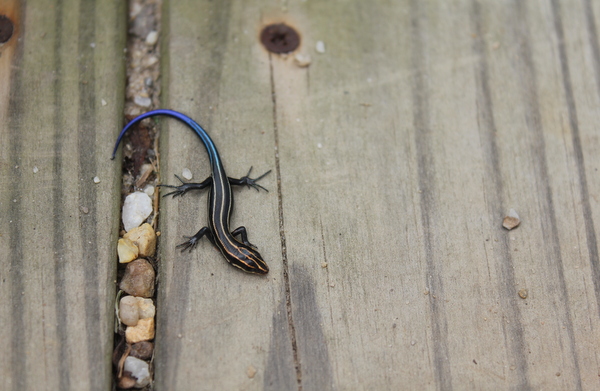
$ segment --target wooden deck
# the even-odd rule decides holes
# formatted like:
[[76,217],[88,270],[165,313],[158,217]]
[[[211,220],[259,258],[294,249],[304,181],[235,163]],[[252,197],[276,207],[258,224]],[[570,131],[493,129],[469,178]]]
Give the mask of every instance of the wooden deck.
[[[232,226],[244,225],[272,269],[266,278],[242,273],[228,265],[207,241],[190,253],[177,252],[174,245],[206,224],[206,195],[193,194],[160,202],[160,259],[154,389],[161,390],[396,390],[400,389],[439,390],[594,390],[600,388],[600,263],[597,235],[600,228],[600,5],[592,0],[490,1],[477,0],[376,2],[352,1],[243,2],[186,0],[165,2],[162,17],[162,103],[196,118],[211,134],[232,177],[274,169],[262,183],[270,193],[237,189]],[[125,74],[126,9],[124,2],[27,1],[0,0],[0,12],[15,21],[16,35],[0,49],[0,255],[0,390],[110,389],[120,185],[120,164],[109,160],[112,144],[122,123]],[[200,181],[209,173],[206,153],[194,134],[172,120],[161,120],[161,174],[167,184],[185,167]],[[310,67],[299,67],[292,56],[269,54],[257,40],[262,27],[279,21],[294,27],[303,38],[298,52],[312,56]],[[502,228],[502,220],[511,208],[520,213],[521,225],[510,232]],[[324,42],[325,53],[315,51],[317,41]]]

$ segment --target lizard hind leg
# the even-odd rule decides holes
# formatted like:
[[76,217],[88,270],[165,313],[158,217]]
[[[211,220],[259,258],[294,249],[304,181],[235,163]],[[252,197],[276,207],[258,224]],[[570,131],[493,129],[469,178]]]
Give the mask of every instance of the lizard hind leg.
[[246,228],[243,226],[241,226],[231,232],[233,236],[240,236],[242,241],[246,246],[251,247],[255,249],[257,249],[257,247],[249,242],[248,240]]

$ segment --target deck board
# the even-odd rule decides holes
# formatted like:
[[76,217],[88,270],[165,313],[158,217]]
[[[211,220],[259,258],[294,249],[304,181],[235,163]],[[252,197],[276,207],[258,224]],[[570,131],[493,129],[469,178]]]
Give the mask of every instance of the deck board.
[[[157,378],[161,389],[203,381],[206,389],[225,384],[228,388],[285,389],[298,377],[303,389],[524,389],[528,388],[591,389],[597,387],[598,311],[597,189],[599,92],[598,11],[593,2],[545,1],[533,3],[463,0],[443,3],[410,1],[377,5],[363,2],[231,3],[217,7],[208,1],[193,10],[190,2],[171,2],[168,7],[169,107],[182,109],[207,124],[230,168],[241,170],[256,158],[263,166],[276,167],[281,186],[266,196],[236,192],[236,221],[245,222],[274,267],[267,280],[251,280],[223,264],[216,270],[228,283],[212,292],[206,285],[216,265],[201,264],[209,270],[186,277],[188,303],[198,288],[197,307],[189,308],[183,335],[232,313],[226,328],[196,332],[194,341],[206,338],[211,342],[174,345],[159,333],[159,360],[175,356],[190,358],[185,365],[159,367]],[[291,58],[266,53],[257,40],[261,27],[271,22],[284,22],[295,27],[303,37],[300,52],[313,57],[309,68],[299,68]],[[187,165],[206,166],[205,157],[197,158],[189,148],[193,135],[166,135],[167,167],[176,172]],[[205,207],[185,206],[185,214],[169,201],[161,220],[170,230],[182,226],[193,226]],[[513,207],[522,217],[522,225],[510,233],[501,226],[503,217]],[[283,312],[285,288],[289,287],[291,318],[270,322]],[[166,291],[162,317],[176,317],[171,293]],[[251,384],[244,378],[246,362],[259,369]],[[175,259],[164,280],[175,281],[178,266]],[[207,257],[208,246],[198,249],[191,259]],[[258,294],[241,298],[236,292],[250,289]],[[325,43],[325,54],[314,51],[319,39]],[[522,289],[529,291],[525,300],[517,294]]]
[[[111,365],[116,268],[115,251],[118,230],[120,191],[120,164],[109,160],[115,130],[121,126],[124,94],[125,5],[74,1],[26,2],[0,1],[0,14],[7,13],[17,25],[16,35],[0,49],[0,231],[0,297],[0,337],[5,347],[0,362],[0,388],[8,390],[109,389],[112,382]],[[99,185],[93,182],[95,175],[101,179]]]
[[[216,144],[231,178],[274,169],[261,183],[269,193],[236,188],[232,228],[243,224],[272,270],[267,277],[246,274],[230,266],[206,240],[191,252],[180,252],[174,247],[206,224],[206,193],[161,199],[154,389],[339,390],[382,389],[598,389],[599,378],[600,263],[597,236],[600,219],[600,117],[600,7],[590,0],[490,1],[478,0],[374,2],[354,1],[246,2],[165,1],[162,15],[161,68],[163,106],[189,114],[205,127]],[[125,5],[52,1],[51,7],[0,0],[0,12],[16,17],[19,38],[0,48],[0,253],[9,255],[0,261],[0,336],[8,351],[0,357],[0,389],[104,389],[109,388],[115,270],[114,253],[120,196],[119,166],[107,160],[115,132],[121,126],[124,74]],[[162,182],[171,184],[185,167],[200,181],[209,174],[207,154],[194,134],[172,119],[161,119],[160,157]],[[292,56],[269,54],[257,39],[264,25],[282,22],[294,27],[303,39],[298,52],[312,57],[310,67],[299,67]],[[512,208],[520,214],[522,224],[510,232],[501,227],[503,217]],[[324,41],[325,53],[316,52],[316,41]]]

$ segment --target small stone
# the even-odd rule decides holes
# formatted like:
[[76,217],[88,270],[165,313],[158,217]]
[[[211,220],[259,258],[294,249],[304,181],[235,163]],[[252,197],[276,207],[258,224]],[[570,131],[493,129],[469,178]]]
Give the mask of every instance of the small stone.
[[126,197],[123,207],[122,214],[122,218],[125,230],[129,231],[134,228],[140,226],[144,221],[152,212],[152,200],[148,195],[143,192],[134,192]]
[[297,66],[303,68],[308,67],[311,63],[311,59],[310,55],[306,54],[297,53],[294,57],[294,61]]
[[190,169],[188,168],[184,168],[182,171],[182,175],[184,179],[189,180],[191,180],[193,177],[193,175]]
[[317,41],[316,44],[316,51],[319,53],[325,53],[325,45],[323,41]]
[[150,31],[146,37],[145,41],[147,45],[152,46],[154,46],[158,41],[158,36],[159,38],[158,32],[153,30],[154,31]]
[[33,173],[35,173],[33,174],[38,173],[39,170],[37,166],[34,166],[33,169]]
[[144,59],[144,66],[146,67],[150,67],[158,63],[158,57],[154,56],[150,56]]
[[528,296],[528,290],[526,289],[521,289],[518,291],[518,295],[523,299],[526,299]]
[[134,99],[134,103],[139,106],[144,107],[150,107],[152,103],[151,99],[147,97],[136,96]]
[[137,326],[139,319],[139,313],[138,298],[131,296],[126,296],[121,298],[119,306],[119,317],[122,323],[128,326]]
[[255,376],[257,372],[256,368],[252,365],[249,365],[246,371],[247,377],[251,379]]
[[127,342],[133,344],[138,342],[150,340],[154,338],[154,318],[148,318],[146,319],[140,319],[136,326],[128,326],[125,332]]
[[138,297],[137,300],[137,304],[139,316],[140,319],[154,318],[156,311],[152,299]]
[[133,388],[136,384],[136,380],[134,378],[127,376],[123,375],[118,381],[118,388],[123,389],[129,389]]
[[156,235],[154,230],[150,224],[145,223],[140,226],[132,229],[124,235],[124,239],[130,240],[139,250],[139,256],[143,257],[147,257],[155,255],[156,243]]
[[102,99],[101,100],[101,105],[103,106],[107,106],[107,104],[106,100]]
[[124,276],[120,284],[120,289],[131,295],[141,297],[151,297],[154,293],[154,288],[155,272],[149,262],[141,258],[128,263]]
[[520,225],[520,220],[518,215],[516,211],[514,209],[510,209],[508,215],[504,218],[503,223],[503,227],[507,229],[507,230],[511,230],[515,228]]
[[100,178],[97,176],[96,175],[93,179],[93,182],[96,184],[100,183]]
[[322,262],[321,267],[323,268],[327,268],[328,264],[327,262]]
[[128,238],[122,238],[118,240],[117,252],[118,250],[119,263],[128,263],[138,258],[139,254],[139,250],[135,243]]
[[124,366],[124,371],[130,372],[132,377],[136,379],[135,386],[137,388],[141,388],[147,386],[150,382],[150,378],[149,365],[144,361],[134,357],[130,356],[126,358]]
[[144,189],[143,191],[149,196],[152,197],[154,195],[155,191],[155,187],[151,185],[147,185]]
[[129,355],[143,360],[147,360],[151,358],[153,354],[153,349],[154,347],[152,342],[146,341],[140,341],[142,342],[135,343],[131,346],[131,350]]

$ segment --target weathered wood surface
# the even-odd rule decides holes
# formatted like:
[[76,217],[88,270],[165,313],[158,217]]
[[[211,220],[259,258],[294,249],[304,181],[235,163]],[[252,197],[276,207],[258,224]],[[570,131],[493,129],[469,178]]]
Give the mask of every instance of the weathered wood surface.
[[[292,2],[224,2],[172,1],[164,7],[163,62],[165,105],[193,115],[213,135],[231,176],[241,176],[251,164],[257,173],[272,167],[276,171],[263,182],[272,192],[236,191],[235,226],[244,224],[272,269],[267,279],[244,274],[228,266],[207,242],[188,254],[174,250],[182,235],[192,234],[205,223],[205,198],[197,194],[162,202],[162,260],[156,359],[156,389],[410,389],[598,389],[600,380],[598,371],[600,275],[596,234],[600,221],[599,194],[600,49],[598,45],[599,5],[589,0],[508,1]],[[189,166],[200,181],[208,172],[205,153],[193,134],[172,121],[165,121],[162,142],[163,179]],[[286,22],[303,36],[300,51],[313,57],[309,68],[297,68],[292,58],[268,54],[257,41],[261,27],[272,22]],[[516,209],[524,222],[510,233],[500,226],[510,207]],[[320,55],[313,50],[318,39],[325,43],[326,52]],[[526,300],[517,295],[521,288],[529,290]],[[258,371],[252,379],[246,373],[250,366]]]
[[[263,182],[269,193],[237,189],[233,226],[244,225],[272,269],[265,279],[232,269],[206,241],[189,254],[175,251],[175,245],[205,224],[205,196],[194,194],[161,202],[161,257],[155,365],[157,389],[550,389],[598,389],[599,371],[600,265],[596,232],[599,221],[600,79],[599,6],[590,0],[397,2],[271,2],[187,1],[165,3],[163,42],[164,103],[195,117],[213,136],[231,176],[242,176],[252,164],[255,173],[275,169]],[[5,348],[0,358],[0,389],[108,389],[110,382],[115,265],[113,257],[118,223],[119,183],[118,166],[107,161],[116,128],[121,127],[124,73],[125,4],[105,2],[29,2],[20,9],[16,2],[0,0],[0,12],[17,20],[17,39],[0,48],[0,255],[0,338]],[[168,184],[186,166],[201,180],[208,174],[206,155],[195,136],[181,125],[167,119],[161,138],[162,176]],[[291,58],[268,54],[257,40],[261,27],[272,22],[287,22],[302,34],[301,52],[313,56],[309,68],[298,68]],[[500,227],[503,215],[514,207],[524,222],[510,233]],[[317,40],[325,41],[326,52],[318,55],[314,49]],[[529,290],[526,300],[517,295],[521,288]]]
[[[0,390],[27,390],[110,389],[112,383],[111,364],[116,265],[115,251],[118,228],[120,193],[120,164],[109,160],[115,133],[121,125],[124,95],[125,67],[126,6],[125,2],[33,1],[24,2],[0,0],[0,14],[9,16],[16,24],[15,35],[0,50],[0,339],[2,346],[0,357]],[[94,184],[95,175],[102,181]]]

